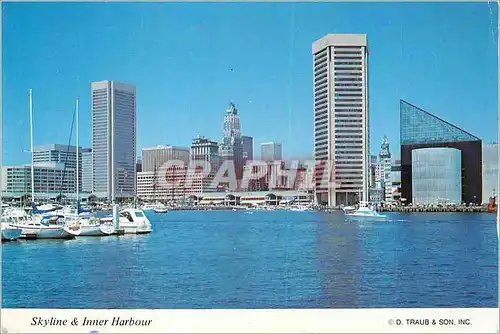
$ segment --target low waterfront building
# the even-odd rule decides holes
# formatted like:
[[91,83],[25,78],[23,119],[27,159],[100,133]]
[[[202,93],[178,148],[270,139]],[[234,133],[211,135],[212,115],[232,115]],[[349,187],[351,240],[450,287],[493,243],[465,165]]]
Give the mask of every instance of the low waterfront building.
[[[76,198],[76,173],[74,169],[65,167],[64,164],[56,162],[37,162],[34,167],[34,180],[35,200],[54,200],[61,195],[67,198]],[[2,182],[3,186],[3,192],[2,197],[7,200],[21,201],[21,199],[31,195],[31,164],[24,164],[26,165],[3,166],[2,170],[3,178]],[[86,198],[90,192],[81,191],[82,198]]]
[[482,193],[482,203],[488,203],[490,197],[494,196],[498,196],[499,191],[498,186],[498,144],[484,144],[482,148],[482,187],[483,185]]
[[312,192],[298,191],[257,191],[255,192],[225,192],[211,193],[191,194],[189,197],[193,202],[199,205],[223,205],[227,206],[240,205],[250,206],[263,205],[270,205],[289,204],[293,203],[300,204],[310,204],[313,200],[313,196]]
[[[436,155],[428,154],[417,155],[420,166],[415,170],[413,163],[415,156],[413,152],[418,149],[431,148],[451,148],[459,151],[446,151],[447,158],[456,160],[456,154],[460,154],[460,176],[456,181],[460,181],[460,203],[481,203],[482,198],[482,141],[477,137],[454,125],[449,123],[434,115],[405,101],[400,100],[400,130],[401,152],[401,201],[407,204],[414,203],[413,195],[419,193],[420,198],[436,198],[437,195],[429,196],[423,196],[423,188],[413,192],[413,185],[418,184],[423,187],[425,186],[420,183],[422,179],[412,174],[417,170],[425,175],[421,169],[438,162]],[[426,157],[434,160],[424,163],[421,159]],[[451,171],[456,172],[451,166],[445,165]],[[447,184],[452,181],[447,178],[444,182]],[[453,197],[457,194],[453,189]],[[455,201],[455,197],[448,199]],[[441,177],[447,177],[443,173]],[[453,174],[454,178],[458,177]]]
[[186,200],[188,194],[199,194],[205,192],[214,192],[219,190],[213,184],[213,177],[208,177],[203,173],[201,169],[190,169],[187,165],[181,166],[176,165],[165,168],[161,168],[156,172],[141,172],[137,174],[138,197],[143,200],[148,201],[172,201],[177,202]]

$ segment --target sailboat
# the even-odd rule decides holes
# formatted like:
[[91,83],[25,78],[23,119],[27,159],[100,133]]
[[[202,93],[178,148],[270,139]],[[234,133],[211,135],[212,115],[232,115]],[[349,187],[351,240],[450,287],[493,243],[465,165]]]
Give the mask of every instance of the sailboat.
[[9,225],[22,230],[20,238],[33,239],[70,239],[80,234],[80,230],[78,226],[71,226],[64,224],[59,224],[55,221],[44,221],[44,216],[36,212],[34,184],[34,159],[33,148],[34,144],[33,133],[33,110],[32,89],[29,90],[30,122],[30,136],[31,158],[31,198],[33,209],[34,210],[30,213],[23,209],[13,208],[7,212],[4,216],[9,221]]
[[76,209],[74,215],[66,215],[67,218],[76,222],[80,228],[80,236],[107,236],[112,235],[115,231],[113,224],[103,223],[99,218],[90,216],[91,215],[81,208],[79,197],[79,153],[79,100],[76,99],[75,115],[76,119],[76,185]]
[[7,216],[1,216],[0,222],[1,234],[1,240],[4,241],[11,241],[19,239],[22,233],[22,229],[17,227],[14,227],[10,225],[11,221],[11,218]]

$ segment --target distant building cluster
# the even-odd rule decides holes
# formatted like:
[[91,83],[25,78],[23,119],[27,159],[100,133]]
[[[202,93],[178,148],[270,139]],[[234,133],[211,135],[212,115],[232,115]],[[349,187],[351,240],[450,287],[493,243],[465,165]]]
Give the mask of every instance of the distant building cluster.
[[[242,191],[293,190],[312,191],[312,168],[298,167],[294,178],[287,177],[285,162],[282,158],[282,144],[275,142],[261,143],[261,161],[254,161],[253,137],[242,135],[240,120],[237,107],[234,103],[230,103],[223,118],[223,131],[222,139],[218,142],[202,136],[198,136],[193,139],[190,147],[160,146],[142,149],[142,172],[137,173],[137,197],[147,201],[183,201],[203,193],[226,192],[231,190]],[[230,175],[217,175],[226,170],[234,170],[234,176],[236,183],[236,189],[231,189],[230,182],[216,182],[216,177],[230,177]]]
[[[53,199],[62,196],[74,196],[77,183],[81,192],[103,200],[136,197],[149,201],[177,201],[191,198],[200,201],[253,201],[286,200],[285,191],[313,195],[316,204],[330,206],[351,205],[364,201],[388,204],[440,204],[487,203],[498,191],[498,144],[484,144],[481,139],[406,101],[400,100],[400,145],[396,153],[391,151],[389,138],[384,136],[378,154],[370,154],[369,139],[368,38],[362,34],[329,34],[312,43],[313,89],[313,135],[314,140],[312,165],[300,162],[297,166],[284,160],[281,142],[265,142],[260,144],[260,155],[254,153],[254,138],[243,134],[237,105],[231,102],[223,116],[222,138],[218,141],[201,136],[194,137],[189,147],[162,145],[142,149],[141,159],[136,157],[136,86],[112,81],[91,82],[92,133],[92,148],[79,148],[78,158],[74,146],[54,144],[35,146],[33,154],[35,191],[39,198]],[[29,194],[31,186],[31,165],[3,166],[3,196],[18,199]],[[77,158],[81,167],[76,175]]]

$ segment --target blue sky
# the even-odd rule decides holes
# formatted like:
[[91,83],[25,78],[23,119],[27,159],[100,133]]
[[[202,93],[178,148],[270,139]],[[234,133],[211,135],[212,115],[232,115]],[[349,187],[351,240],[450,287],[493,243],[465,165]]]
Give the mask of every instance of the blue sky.
[[404,99],[425,109],[489,142],[495,141],[497,136],[497,14],[497,6],[486,3],[219,3],[3,3],[3,164],[29,163],[29,125],[28,88],[34,89],[35,144],[68,143],[75,96],[80,96],[80,144],[91,146],[90,81],[109,79],[135,84],[137,88],[138,152],[144,147],[162,144],[189,146],[193,137],[203,135],[218,140],[222,135],[223,116],[229,102],[234,100],[240,112],[243,134],[253,136],[256,157],[260,154],[259,142],[282,141],[284,156],[310,158],[313,145],[312,76],[311,42],[329,33],[367,33],[369,43],[369,91],[371,152],[378,153],[383,134],[389,135],[393,152],[398,151],[399,133],[399,99]]

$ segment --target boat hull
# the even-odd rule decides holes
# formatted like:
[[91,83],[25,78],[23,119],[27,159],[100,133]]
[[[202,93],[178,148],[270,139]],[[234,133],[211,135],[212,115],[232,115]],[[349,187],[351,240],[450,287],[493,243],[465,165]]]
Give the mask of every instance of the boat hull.
[[154,209],[152,210],[156,213],[167,213],[168,211],[168,209]]
[[120,227],[124,232],[124,234],[146,234],[151,233],[152,230],[150,226],[146,225],[125,224],[121,223],[120,222]]
[[347,214],[344,216],[351,218],[368,219],[384,219],[388,217],[384,215],[363,215],[351,214]]
[[22,233],[22,229],[18,228],[9,227],[7,228],[2,228],[1,235],[2,233],[1,240],[4,241],[11,241],[19,239]]
[[23,239],[72,239],[80,234],[80,230],[72,230],[69,228],[61,226],[57,226],[53,227],[28,227],[22,228],[22,232],[20,238]]
[[86,226],[81,226],[80,230],[81,230],[79,237],[80,236],[108,236],[113,234],[114,232],[114,227],[105,225],[88,225]]

